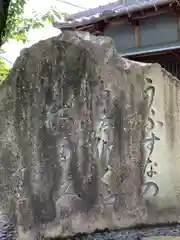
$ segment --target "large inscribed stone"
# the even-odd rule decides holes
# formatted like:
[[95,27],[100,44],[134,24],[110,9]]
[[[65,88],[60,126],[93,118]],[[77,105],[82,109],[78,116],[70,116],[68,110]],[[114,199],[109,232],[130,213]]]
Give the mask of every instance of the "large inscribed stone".
[[123,58],[117,53],[110,38],[93,36],[88,33],[66,31],[59,36],[42,41],[23,51],[15,63],[7,81],[0,88],[0,210],[3,216],[13,220],[17,233],[17,239],[37,239],[37,236],[64,236],[71,235],[81,232],[92,232],[97,229],[118,229],[143,224],[147,225],[172,222],[179,222],[180,210],[180,94],[180,83],[157,64],[146,64],[134,62]]

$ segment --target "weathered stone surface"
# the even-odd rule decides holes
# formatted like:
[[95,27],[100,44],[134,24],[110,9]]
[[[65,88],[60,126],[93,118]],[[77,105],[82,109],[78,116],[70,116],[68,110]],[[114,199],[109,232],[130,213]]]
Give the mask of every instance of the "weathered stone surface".
[[144,64],[131,61],[121,58],[114,48],[112,40],[108,38],[91,36],[87,33],[75,32],[65,32],[59,36],[37,43],[30,48],[24,50],[16,61],[7,81],[0,87],[0,152],[1,156],[0,167],[0,209],[6,217],[15,219],[14,223],[17,228],[18,239],[36,239],[38,235],[45,236],[72,235],[78,232],[92,232],[96,229],[114,229],[134,226],[140,224],[151,224],[173,222],[179,222],[179,195],[180,191],[179,168],[180,153],[179,148],[180,131],[179,120],[180,115],[179,82],[157,64]]

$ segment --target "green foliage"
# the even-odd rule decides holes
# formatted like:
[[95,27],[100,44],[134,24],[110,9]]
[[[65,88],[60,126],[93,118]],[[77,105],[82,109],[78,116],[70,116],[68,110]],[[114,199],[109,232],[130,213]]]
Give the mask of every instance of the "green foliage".
[[10,68],[4,61],[4,60],[0,58],[0,84],[7,78]]
[[20,16],[22,16],[24,10],[24,6],[26,2],[26,0],[11,0],[8,12],[8,15],[6,24],[5,35],[3,39],[3,43],[5,43],[8,39],[9,38],[13,38],[13,33],[14,31],[17,27],[17,21]]
[[10,5],[9,10],[7,21],[7,25],[4,40],[3,38],[3,43],[10,39],[15,39],[13,40],[21,41],[24,43],[28,41],[27,35],[30,29],[35,29],[44,27],[45,22],[51,23],[57,19],[62,19],[60,18],[65,17],[68,15],[65,13],[59,13],[56,9],[55,7],[51,7],[48,12],[42,15],[38,14],[34,11],[31,18],[28,18],[24,16],[24,5],[26,4],[26,0],[12,0]]
[[[45,14],[38,14],[34,11],[32,14],[31,18],[28,18],[24,16],[24,7],[27,1],[28,0],[11,0],[11,1],[8,14],[6,30],[5,31],[5,35],[2,40],[3,44],[7,42],[9,40],[15,40],[24,43],[28,42],[28,34],[31,29],[37,29],[42,28],[44,27],[46,23],[51,23],[58,19],[60,19],[63,17],[67,17],[67,13],[59,13],[56,9],[55,7],[51,7]],[[6,78],[10,69],[10,67],[5,63],[3,59],[0,58],[0,83]],[[0,53],[2,53],[4,49],[0,48]]]

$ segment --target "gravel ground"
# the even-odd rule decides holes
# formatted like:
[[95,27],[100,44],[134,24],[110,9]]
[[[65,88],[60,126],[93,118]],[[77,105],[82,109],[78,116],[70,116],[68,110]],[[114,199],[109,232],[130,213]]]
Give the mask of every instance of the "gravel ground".
[[13,225],[6,220],[8,219],[3,218],[1,214],[0,219],[0,240],[15,240],[15,230]]
[[[176,237],[180,236],[180,225],[178,224],[174,225],[172,225],[157,227],[157,226],[146,228],[141,228],[122,230],[113,231],[107,230],[101,231],[97,231],[93,233],[89,234],[84,233],[82,234],[78,234],[72,237],[63,238],[59,237],[58,238],[54,238],[54,240],[62,239],[71,240],[139,240],[143,238],[146,238],[158,236],[172,236]],[[15,234],[14,227],[1,219],[0,220],[0,240],[15,240]],[[53,238],[40,238],[41,240],[43,239],[50,240]]]
[[[66,238],[66,239],[71,240],[69,239],[76,240],[139,240],[143,238],[153,237],[158,236],[172,236],[176,237],[180,236],[180,225],[178,224],[175,225],[163,226],[159,227],[155,226],[150,228],[139,228],[126,230],[112,231],[106,230],[99,232],[98,231],[91,234],[79,234],[75,236]],[[63,239],[59,237],[60,238],[56,238],[53,240],[58,239]]]

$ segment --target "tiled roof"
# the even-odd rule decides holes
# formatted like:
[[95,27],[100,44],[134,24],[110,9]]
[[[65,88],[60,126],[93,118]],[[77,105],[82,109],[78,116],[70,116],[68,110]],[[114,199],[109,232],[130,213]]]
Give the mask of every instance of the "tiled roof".
[[156,7],[176,1],[177,0],[126,0],[126,4],[123,4],[118,1],[102,6],[96,7],[98,8],[91,9],[71,15],[67,20],[66,18],[66,22],[58,23],[57,22],[53,23],[54,27],[61,29],[71,29],[91,24],[95,23],[101,20],[105,20],[111,17],[128,14],[126,15],[131,15],[132,12],[138,11],[143,9],[147,9],[152,7]]

